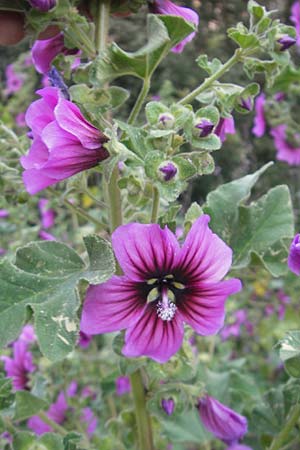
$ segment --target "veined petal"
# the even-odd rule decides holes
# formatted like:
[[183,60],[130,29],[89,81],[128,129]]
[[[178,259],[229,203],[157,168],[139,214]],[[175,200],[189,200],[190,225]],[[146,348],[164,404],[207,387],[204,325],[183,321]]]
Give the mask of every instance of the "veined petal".
[[222,239],[212,232],[208,226],[210,219],[209,215],[203,215],[195,221],[186,238],[180,254],[178,265],[175,272],[178,273],[178,278],[186,277],[190,281],[198,282],[202,281],[209,282],[215,282],[221,280],[230,269],[232,261],[232,251]]
[[43,172],[43,169],[29,169],[24,171],[22,176],[27,192],[32,195],[58,182],[58,180],[47,176],[47,173]]
[[228,296],[236,293],[240,291],[242,287],[240,280],[235,279],[228,280],[212,284],[202,283],[191,285],[181,296],[178,300],[177,305],[179,311],[182,317],[183,321],[190,325],[196,332],[202,335],[209,335],[217,333],[223,325],[225,316],[225,302]]
[[27,155],[23,155],[20,159],[21,164],[23,168],[27,169],[38,168],[42,167],[45,162],[47,161],[49,154],[48,148],[47,147],[38,136],[37,138],[35,138],[31,146]]
[[63,33],[61,32],[51,38],[44,40],[36,40],[32,48],[32,59],[35,67],[38,72],[42,74],[46,74],[50,70],[52,61],[59,53],[63,51],[64,47],[64,40]]
[[29,106],[26,112],[25,116],[25,120],[27,124],[32,130],[35,135],[40,135],[47,124],[54,120],[54,113],[53,111],[58,101],[59,93],[58,89],[53,87],[47,87],[36,92],[42,97],[42,98],[35,101]]
[[125,337],[125,344],[121,353],[128,357],[132,357],[147,356],[160,363],[164,363],[170,359],[178,350],[182,344],[184,330],[181,315],[176,311],[173,319],[169,321],[164,321],[158,317],[156,307],[156,302],[153,304],[148,304],[144,312],[138,321],[127,329]]
[[91,285],[88,290],[84,304],[81,320],[81,331],[90,335],[116,331],[127,328],[138,320],[142,312],[147,301],[147,296],[143,297],[142,292],[139,286],[128,279],[127,277],[113,276],[110,280],[105,283],[97,285]]
[[125,274],[131,279],[137,281],[145,281],[152,278],[170,274],[174,268],[177,256],[180,250],[178,242],[174,234],[166,227],[162,229],[156,224],[151,224],[147,225],[136,223],[131,223],[117,228],[112,235],[112,241],[114,250],[117,258]]

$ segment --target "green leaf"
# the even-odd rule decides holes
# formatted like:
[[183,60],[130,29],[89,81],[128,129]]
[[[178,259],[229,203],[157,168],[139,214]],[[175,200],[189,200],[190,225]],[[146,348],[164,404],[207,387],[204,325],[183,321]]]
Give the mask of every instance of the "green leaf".
[[169,420],[161,420],[161,424],[163,429],[163,432],[166,436],[171,442],[195,442],[199,445],[201,443],[203,444],[211,439],[210,434],[206,431],[202,425],[195,407],[195,410],[187,412],[179,416],[177,416],[174,414],[167,419]]
[[195,30],[194,26],[180,17],[167,15],[157,15],[149,14],[147,21],[147,33],[148,41],[146,45],[136,52],[127,52],[121,49],[117,44],[113,43],[105,51],[100,53],[98,57],[92,65],[90,71],[90,78],[92,83],[101,85],[115,78],[126,75],[130,75],[145,79],[149,77],[154,71],[162,59],[169,51],[173,47]]
[[296,331],[291,331],[287,332],[285,337],[278,343],[279,351],[279,355],[281,359],[284,363],[286,369],[290,376],[297,378],[300,378],[300,331],[294,330]]
[[195,202],[193,202],[188,209],[185,215],[184,222],[184,226],[187,231],[191,226],[192,226],[193,222],[199,218],[203,213],[203,211],[199,204]]
[[64,450],[63,440],[59,435],[52,433],[46,433],[39,438],[32,433],[25,431],[17,433],[14,437],[13,444],[13,450]]
[[30,393],[31,392],[26,391],[18,390],[15,395],[15,405],[14,420],[18,421],[19,420],[23,420],[37,414],[41,411],[46,409],[49,405],[46,401],[35,396]]
[[0,327],[0,345],[3,346],[17,338],[26,319],[27,307],[30,306],[34,313],[35,329],[42,353],[51,360],[55,361],[63,358],[73,349],[76,342],[78,330],[78,322],[77,311],[79,307],[79,301],[76,288],[79,280],[84,279],[93,283],[100,283],[106,281],[113,274],[115,269],[113,256],[110,244],[99,236],[87,236],[85,241],[90,260],[89,266],[84,262],[73,249],[61,243],[53,241],[31,243],[17,251],[15,264],[4,260],[0,266],[0,283],[2,294],[0,309],[2,319]]
[[129,96],[129,92],[125,89],[120,87],[115,86],[111,86],[104,89],[100,88],[96,89],[94,88],[90,88],[84,84],[77,84],[79,85],[74,85],[69,88],[70,94],[73,101],[83,106],[88,112],[96,115],[105,113],[108,109],[115,109],[119,107],[127,100]]
[[12,392],[12,384],[11,379],[4,378],[0,378],[0,410],[6,409],[7,408],[11,406],[13,402],[15,397],[13,393]]
[[259,41],[257,37],[254,33],[249,32],[243,25],[244,24],[239,23],[236,28],[229,28],[228,31],[228,36],[233,40],[243,49],[248,49],[252,48],[259,47]]
[[211,61],[208,60],[208,56],[206,55],[201,55],[196,59],[196,63],[210,75],[214,74],[216,72],[221,69],[223,65],[222,63],[219,59],[215,58]]

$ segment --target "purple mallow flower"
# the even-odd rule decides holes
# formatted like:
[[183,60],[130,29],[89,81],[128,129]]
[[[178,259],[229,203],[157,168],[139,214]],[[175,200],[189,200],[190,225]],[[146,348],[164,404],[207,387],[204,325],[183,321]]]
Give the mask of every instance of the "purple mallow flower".
[[20,161],[25,170],[23,174],[23,179],[27,190],[30,194],[34,194],[47,187],[72,176],[77,173],[95,166],[110,155],[103,145],[108,140],[104,134],[85,119],[76,105],[62,96],[57,88],[49,87],[36,91],[42,98],[32,103],[26,113],[26,121],[33,134],[33,142],[28,154],[21,157]]
[[116,380],[116,392],[117,396],[121,396],[131,391],[131,386],[129,377],[125,376],[119,376]]
[[288,266],[291,271],[295,274],[299,276],[300,276],[300,234],[296,234],[296,235],[293,240],[290,247],[288,259]]
[[127,224],[116,229],[112,236],[112,243],[118,261],[125,276],[114,276],[105,283],[89,287],[83,309],[81,324],[81,331],[91,334],[97,334],[127,329],[125,336],[125,344],[122,351],[124,355],[130,357],[147,356],[161,363],[168,361],[181,347],[184,333],[184,323],[189,324],[199,335],[211,335],[217,333],[223,324],[225,313],[224,305],[228,296],[241,290],[241,282],[237,279],[221,281],[230,269],[232,258],[232,250],[215,234],[209,229],[208,224],[210,219],[208,215],[203,215],[194,222],[181,248],[173,233],[166,226],[163,230],[156,224],[147,225],[135,223]]
[[229,134],[234,134],[236,133],[234,120],[233,117],[221,117],[216,127],[214,132],[221,140],[223,143],[226,139],[226,135]]
[[297,42],[296,42],[299,47],[300,43],[300,1],[298,0],[296,0],[293,4],[291,10],[291,14],[290,19],[294,24],[296,32]]
[[[170,15],[179,16],[198,27],[199,21],[199,17],[197,13],[191,9],[186,7],[182,7],[175,4],[169,0],[155,0],[149,4],[149,8],[152,13],[157,14]],[[186,44],[192,40],[197,33],[193,32],[189,35],[174,47],[172,49],[173,52],[178,53],[182,52]]]
[[22,78],[19,74],[15,72],[13,64],[9,64],[6,68],[5,72],[6,80],[6,87],[5,92],[4,90],[5,95],[9,95],[19,91],[23,85],[23,83],[24,83]]
[[28,0],[31,6],[36,9],[43,12],[46,12],[53,8],[56,4],[56,0]]
[[199,399],[198,407],[201,420],[206,429],[216,436],[219,439],[229,445],[237,443],[247,432],[247,419],[209,395],[206,395]]
[[97,427],[98,421],[91,408],[87,407],[86,407],[82,409],[82,413],[80,419],[81,423],[83,424],[87,434],[90,438],[93,435]]
[[52,62],[58,54],[62,53],[65,55],[70,55],[78,53],[78,49],[69,49],[65,47],[64,42],[64,36],[62,32],[61,32],[49,39],[43,40],[36,40],[32,48],[32,57],[33,63],[37,71],[42,74],[46,74],[50,71]]
[[255,103],[255,109],[254,126],[252,129],[252,133],[257,137],[262,137],[265,133],[266,129],[265,110],[265,94],[262,93],[256,98]]
[[283,36],[276,41],[281,45],[280,51],[284,51],[286,50],[296,43],[296,39],[291,37],[289,35],[285,35]]
[[211,134],[214,127],[214,125],[210,120],[206,119],[202,119],[199,123],[195,125],[195,129],[196,127],[199,131],[199,137],[206,137]]
[[22,339],[18,339],[13,345],[13,357],[1,356],[1,360],[4,361],[4,367],[7,377],[12,377],[12,383],[14,391],[29,389],[28,382],[29,384],[29,374],[35,370],[32,359],[32,354],[28,350],[28,345],[26,341]]
[[159,168],[159,171],[162,172],[164,181],[169,181],[174,178],[177,172],[177,167],[171,162],[169,162]]
[[162,409],[163,409],[168,416],[172,415],[174,411],[175,405],[174,401],[171,397],[167,399],[163,398],[161,402]]
[[300,165],[300,145],[297,147],[292,144],[287,140],[286,131],[287,127],[284,123],[271,129],[270,133],[273,138],[275,147],[277,151],[277,155],[276,156],[278,160],[287,162],[290,165]]
[[41,198],[38,203],[39,210],[41,215],[41,220],[42,226],[44,229],[48,229],[53,227],[55,222],[55,213],[54,209],[50,208],[49,207],[49,200],[45,198]]

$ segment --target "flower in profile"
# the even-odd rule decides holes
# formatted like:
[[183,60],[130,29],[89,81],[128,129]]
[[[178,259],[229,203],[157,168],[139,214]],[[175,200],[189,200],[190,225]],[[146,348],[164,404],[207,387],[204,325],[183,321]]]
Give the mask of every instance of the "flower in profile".
[[198,408],[200,417],[205,428],[213,434],[219,439],[229,445],[236,444],[247,432],[247,418],[237,413],[236,412],[209,395],[199,398]]
[[293,4],[291,10],[291,14],[290,19],[294,24],[296,32],[297,41],[296,43],[299,47],[300,43],[300,4],[299,0],[296,0]]
[[166,414],[169,416],[173,414],[175,406],[174,400],[171,397],[167,399],[163,398],[161,402],[161,405]]
[[273,138],[275,147],[277,151],[277,155],[276,156],[278,160],[286,162],[290,165],[300,165],[300,145],[296,146],[291,143],[287,141],[286,131],[287,127],[284,123],[271,129],[270,133]]
[[43,12],[46,12],[53,8],[56,4],[56,0],[28,0],[31,6],[36,9]]
[[125,376],[119,376],[116,380],[116,392],[117,396],[121,396],[131,391],[131,386],[129,377]]
[[291,47],[292,46],[296,43],[296,39],[288,35],[285,35],[283,36],[276,41],[281,45],[280,50],[280,51],[284,51]]
[[115,253],[125,276],[114,276],[106,283],[90,286],[83,307],[81,330],[90,334],[98,334],[126,329],[125,344],[122,350],[124,355],[130,357],[147,356],[161,363],[166,362],[181,347],[184,331],[183,323],[187,323],[200,335],[216,334],[223,325],[225,313],[224,305],[228,296],[241,290],[241,282],[237,279],[221,281],[230,269],[232,258],[232,250],[215,234],[209,229],[208,224],[210,219],[208,215],[203,215],[194,222],[181,248],[173,233],[166,226],[163,230],[156,224],[147,225],[135,223],[127,224],[116,229],[112,236],[112,242]]
[[214,132],[221,140],[223,143],[226,139],[226,135],[229,134],[235,134],[236,132],[234,120],[232,116],[230,117],[221,117],[214,131]]
[[38,72],[42,74],[46,74],[50,71],[52,62],[58,54],[70,55],[78,53],[78,49],[68,49],[64,44],[64,34],[61,32],[56,35],[48,39],[42,40],[36,40],[32,48],[32,60],[35,67]]
[[28,345],[26,341],[22,339],[19,339],[13,343],[13,357],[1,356],[1,360],[4,361],[4,367],[7,377],[12,377],[12,383],[14,391],[21,390],[25,390],[29,389],[29,374],[35,370],[35,366],[33,364],[32,355],[30,351],[28,351]]
[[[199,17],[197,13],[191,9],[186,7],[182,7],[175,4],[169,0],[154,0],[153,3],[149,3],[149,8],[152,13],[157,14],[170,15],[179,16],[198,27],[199,21]],[[195,37],[196,33],[193,32],[180,42],[171,50],[175,53],[181,53],[188,42],[189,42]]]
[[85,119],[76,105],[62,96],[57,88],[49,87],[36,91],[42,98],[32,103],[26,113],[26,123],[32,129],[33,141],[28,154],[21,157],[20,161],[24,169],[23,178],[27,190],[30,194],[34,194],[47,187],[72,176],[77,173],[95,166],[110,155],[103,145],[108,140],[104,134]]
[[265,133],[266,129],[265,110],[264,111],[265,106],[265,102],[266,102],[264,93],[262,93],[256,98],[255,103],[255,109],[254,126],[252,129],[252,133],[257,137],[262,137]]
[[288,266],[291,271],[295,274],[299,276],[300,276],[300,234],[296,234],[291,244],[289,252],[288,261]]

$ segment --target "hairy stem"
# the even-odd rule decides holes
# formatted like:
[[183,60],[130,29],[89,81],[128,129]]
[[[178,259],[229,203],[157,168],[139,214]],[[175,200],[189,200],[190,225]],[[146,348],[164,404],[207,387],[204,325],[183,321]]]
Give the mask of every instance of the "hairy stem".
[[142,378],[141,371],[137,369],[130,377],[133,396],[134,400],[136,421],[138,436],[138,450],[154,450],[152,435],[151,424],[151,420],[147,410],[146,409],[146,402],[145,391]]
[[156,223],[158,218],[159,206],[160,200],[160,196],[158,188],[155,186],[153,186],[153,200],[152,204],[151,221],[152,223]]
[[118,166],[116,165],[113,170],[110,180],[108,184],[108,194],[110,209],[110,224],[111,232],[113,232],[116,228],[122,224],[122,208],[121,195],[120,190],[118,185],[119,173]]
[[280,432],[273,440],[270,447],[269,446],[269,450],[281,450],[283,445],[289,436],[291,431],[292,431],[298,420],[300,415],[300,403],[296,403],[291,409],[287,420],[283,428]]
[[65,429],[50,418],[48,416],[45,412],[41,411],[38,414],[38,415],[42,420],[44,422],[49,425],[52,429],[60,434],[60,435],[65,436],[69,433],[65,430]]
[[132,125],[135,121],[138,116],[138,115],[147,96],[150,88],[150,78],[146,78],[143,82],[142,88],[140,92],[133,108],[129,116],[128,120],[128,124]]
[[102,1],[98,0],[97,5],[96,31],[95,34],[95,43],[97,51],[98,52],[105,50],[107,43],[108,34],[109,28],[109,20],[110,6],[110,2],[107,0]]

